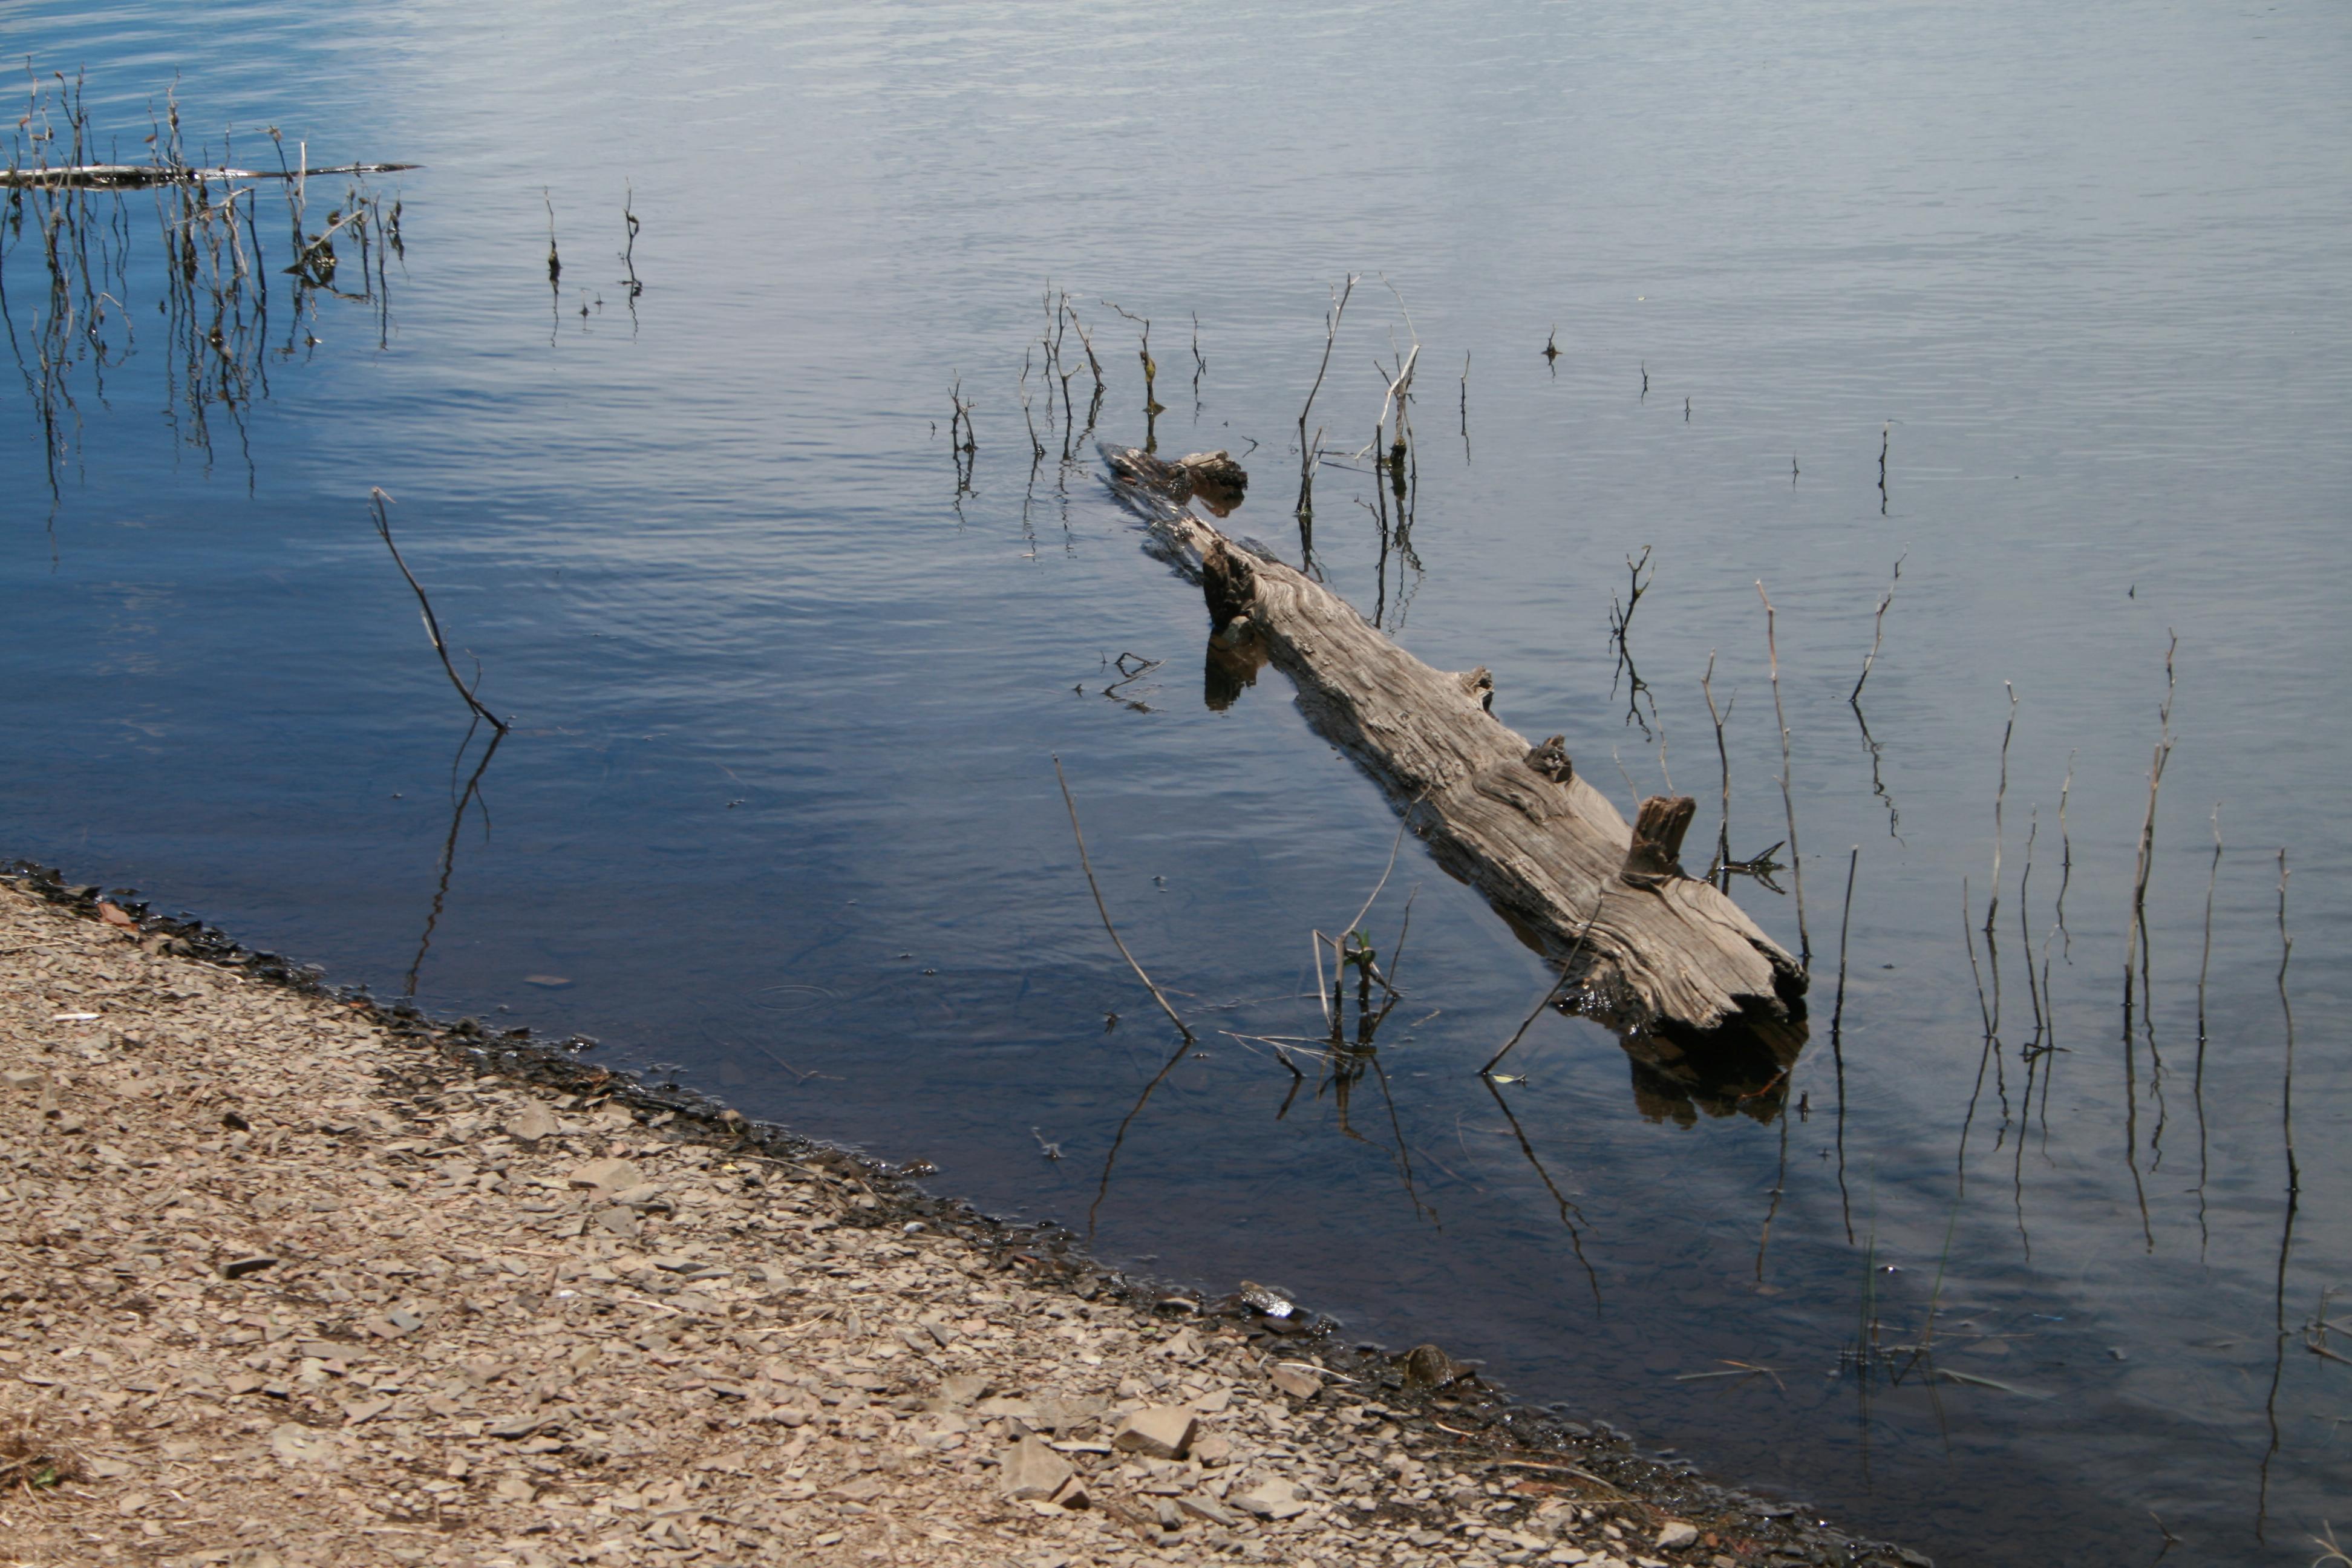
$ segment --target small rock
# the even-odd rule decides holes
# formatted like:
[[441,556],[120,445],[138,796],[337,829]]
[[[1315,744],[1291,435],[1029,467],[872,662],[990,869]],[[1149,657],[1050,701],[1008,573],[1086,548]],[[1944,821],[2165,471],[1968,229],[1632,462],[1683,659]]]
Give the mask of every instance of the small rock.
[[1287,1363],[1276,1365],[1271,1374],[1272,1383],[1285,1394],[1302,1400],[1311,1398],[1320,1391],[1323,1385],[1321,1377],[1312,1370]]
[[887,1484],[877,1476],[866,1475],[833,1489],[830,1495],[847,1500],[867,1503],[889,1490]]
[[1250,1490],[1232,1497],[1228,1500],[1234,1506],[1256,1516],[1276,1521],[1287,1520],[1306,1511],[1307,1505],[1297,1498],[1294,1484],[1286,1479],[1276,1478],[1263,1481]]
[[1297,1310],[1296,1304],[1283,1292],[1250,1280],[1239,1281],[1238,1294],[1244,1302],[1255,1310],[1270,1318],[1287,1319]]
[[638,1166],[627,1160],[614,1158],[590,1162],[571,1172],[569,1182],[572,1186],[593,1188],[608,1194],[635,1187],[644,1184],[644,1174]]
[[1219,1433],[1198,1437],[1192,1446],[1192,1457],[1203,1465],[1221,1465],[1232,1457],[1233,1447],[1231,1440]]
[[1230,1529],[1239,1523],[1238,1517],[1210,1496],[1197,1492],[1181,1496],[1175,1500],[1177,1506],[1181,1510],[1202,1519]]
[[535,1415],[519,1415],[489,1424],[484,1429],[485,1436],[499,1438],[517,1439],[527,1436],[542,1425],[541,1419]]
[[656,1208],[674,1210],[675,1205],[659,1184],[642,1183],[615,1191],[611,1195],[611,1201],[616,1205],[637,1209]]
[[501,1478],[493,1489],[493,1494],[499,1500],[520,1504],[528,1504],[535,1500],[537,1493],[530,1482],[523,1477],[511,1475]]
[[641,1231],[635,1215],[625,1208],[608,1206],[595,1211],[594,1221],[597,1226],[613,1235],[626,1239],[635,1239]]
[[1655,1542],[1656,1549],[1664,1551],[1681,1551],[1697,1542],[1699,1532],[1696,1527],[1685,1521],[1670,1521],[1662,1528]]
[[999,1489],[1008,1499],[1045,1500],[1053,1497],[1075,1473],[1069,1462],[1033,1434],[1023,1437],[1009,1449],[1003,1461]]
[[274,1256],[256,1254],[239,1258],[222,1264],[218,1270],[224,1279],[234,1280],[275,1267],[279,1260]]
[[532,1101],[504,1123],[504,1131],[511,1137],[521,1142],[533,1143],[561,1131],[561,1124],[551,1110],[542,1103]]
[[1179,1406],[1149,1406],[1130,1413],[1121,1420],[1112,1438],[1113,1447],[1119,1451],[1140,1453],[1155,1458],[1174,1459],[1184,1458],[1198,1424],[1192,1412]]
[[958,1373],[943,1378],[931,1402],[931,1407],[936,1411],[954,1409],[971,1405],[985,1394],[990,1381],[979,1373]]
[[1440,1347],[1433,1343],[1425,1343],[1410,1350],[1402,1360],[1406,1386],[1430,1388],[1443,1386],[1455,1380],[1462,1370]]

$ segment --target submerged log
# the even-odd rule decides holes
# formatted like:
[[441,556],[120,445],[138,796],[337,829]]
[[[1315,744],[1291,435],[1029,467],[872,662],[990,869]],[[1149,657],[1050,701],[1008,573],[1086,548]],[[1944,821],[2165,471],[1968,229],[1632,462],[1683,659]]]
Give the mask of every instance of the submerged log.
[[1291,679],[1308,722],[1376,778],[1441,864],[1478,889],[1562,970],[1579,1010],[1622,1029],[1709,1034],[1737,1024],[1759,1028],[1792,1060],[1806,973],[1718,888],[1685,875],[1677,858],[1696,805],[1687,796],[1643,802],[1637,828],[1578,773],[1559,735],[1536,746],[1493,717],[1494,681],[1487,671],[1440,672],[1397,646],[1336,595],[1258,547],[1223,533],[1183,504],[1208,478],[1226,479],[1233,465],[1223,452],[1169,461],[1133,448],[1103,447],[1119,492],[1144,518],[1160,554],[1201,584],[1211,616],[1212,672],[1249,642]]

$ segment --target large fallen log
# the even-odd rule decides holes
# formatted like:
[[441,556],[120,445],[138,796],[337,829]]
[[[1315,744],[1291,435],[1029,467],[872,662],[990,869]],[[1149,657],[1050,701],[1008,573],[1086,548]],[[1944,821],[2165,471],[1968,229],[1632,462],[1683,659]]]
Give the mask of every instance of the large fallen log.
[[1488,671],[1439,672],[1397,646],[1339,596],[1257,546],[1229,537],[1188,509],[1195,491],[1225,491],[1246,480],[1223,452],[1171,462],[1137,449],[1104,447],[1117,491],[1143,517],[1160,554],[1202,585],[1211,616],[1211,681],[1236,690],[1235,677],[1263,656],[1291,678],[1308,722],[1374,776],[1441,864],[1477,888],[1563,971],[1576,1009],[1624,1031],[1680,1036],[1760,1031],[1790,1060],[1801,1039],[1805,972],[1713,883],[1686,877],[1676,858],[1695,805],[1687,796],[1643,801],[1635,826],[1578,773],[1559,736],[1535,745],[1492,716],[1494,685]]

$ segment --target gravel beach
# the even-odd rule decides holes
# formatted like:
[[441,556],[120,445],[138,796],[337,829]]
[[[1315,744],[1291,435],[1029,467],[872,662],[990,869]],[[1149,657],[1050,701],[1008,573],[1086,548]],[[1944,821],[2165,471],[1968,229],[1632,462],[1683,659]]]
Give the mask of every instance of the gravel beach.
[[1208,1298],[1099,1268],[1054,1234],[1003,1226],[887,1169],[596,1069],[565,1050],[383,1010],[195,929],[20,872],[0,889],[0,1563],[37,1568],[124,1563],[277,1568],[409,1564],[900,1563],[1033,1568],[1222,1563],[1305,1564],[1926,1564],[1924,1555],[1853,1538],[1791,1506],[1719,1489],[1612,1433],[1516,1407],[1433,1345],[1395,1354],[1317,1332],[1310,1314],[1257,1292]]

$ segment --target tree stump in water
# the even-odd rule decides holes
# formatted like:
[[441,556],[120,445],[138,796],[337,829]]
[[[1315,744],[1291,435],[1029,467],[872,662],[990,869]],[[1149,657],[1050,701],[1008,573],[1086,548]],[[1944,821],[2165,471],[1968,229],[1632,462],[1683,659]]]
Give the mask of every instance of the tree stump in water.
[[1786,1066],[1801,1044],[1804,971],[1714,884],[1686,877],[1676,858],[1696,806],[1686,796],[1643,802],[1637,828],[1577,773],[1559,736],[1534,746],[1491,714],[1495,686],[1488,671],[1439,672],[1397,646],[1336,595],[1259,549],[1228,537],[1183,505],[1208,478],[1229,479],[1234,465],[1223,452],[1169,461],[1131,448],[1103,447],[1120,494],[1143,515],[1161,554],[1202,585],[1211,618],[1212,701],[1238,693],[1248,644],[1290,677],[1309,723],[1376,778],[1441,864],[1478,889],[1577,986],[1576,1008],[1625,1032],[1661,1031],[1682,1039],[1724,1032],[1763,1037]]

